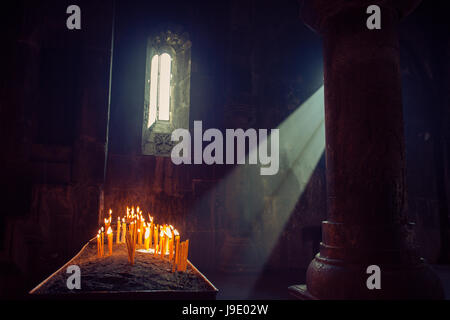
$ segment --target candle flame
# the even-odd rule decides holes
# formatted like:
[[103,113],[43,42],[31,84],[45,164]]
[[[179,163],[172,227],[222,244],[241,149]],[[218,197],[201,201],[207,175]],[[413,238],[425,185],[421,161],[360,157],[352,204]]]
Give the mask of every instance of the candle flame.
[[175,236],[179,236],[179,233],[177,229],[176,230],[175,228],[173,232]]
[[147,226],[146,231],[144,237],[145,239],[149,238],[150,234],[150,230]]
[[165,234],[170,238],[172,238],[172,232],[170,228],[171,227],[166,227],[165,230]]
[[107,231],[107,233],[108,235],[112,233],[112,231],[111,226],[110,226]]

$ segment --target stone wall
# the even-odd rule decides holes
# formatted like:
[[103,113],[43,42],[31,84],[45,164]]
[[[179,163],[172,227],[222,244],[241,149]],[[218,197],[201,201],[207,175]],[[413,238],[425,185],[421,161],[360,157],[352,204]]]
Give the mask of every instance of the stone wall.
[[[28,1],[17,1],[11,7],[11,25],[1,30],[15,31],[6,39],[5,61],[5,85],[1,89],[1,132],[3,136],[0,177],[2,182],[0,199],[7,205],[1,207],[2,222],[0,261],[2,267],[12,271],[3,276],[15,279],[9,283],[1,282],[1,292],[17,291],[24,292],[41,281],[80,249],[81,245],[91,238],[95,231],[99,214],[102,210],[102,200],[107,139],[108,107],[112,19],[112,1],[101,2],[81,1],[77,4],[82,8],[82,30],[68,30],[66,26],[66,10],[69,4],[63,1],[51,1],[32,3]],[[24,286],[15,286],[14,280]]]

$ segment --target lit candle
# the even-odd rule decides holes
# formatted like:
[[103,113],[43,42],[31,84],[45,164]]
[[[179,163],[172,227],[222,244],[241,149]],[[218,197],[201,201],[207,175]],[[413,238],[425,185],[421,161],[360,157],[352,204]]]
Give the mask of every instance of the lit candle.
[[112,228],[110,226],[107,231],[108,242],[109,254],[110,255],[112,255],[113,236]]
[[133,221],[132,221],[129,226],[130,235],[134,238],[134,230],[135,226]]
[[177,229],[174,229],[173,232],[174,240],[173,238],[174,244],[173,243],[174,249],[174,254],[172,262],[172,272],[175,272],[178,261],[178,257],[180,241],[180,237],[179,233]]
[[132,266],[134,263],[135,254],[136,242],[136,227],[134,221],[132,221],[131,223],[130,221],[129,232],[127,233],[126,240],[127,248],[129,257],[129,261]]
[[125,243],[126,241],[125,236],[126,238],[126,225],[125,218],[122,218],[122,230],[121,239],[121,243]]
[[144,239],[145,237],[144,241],[145,245],[145,250],[149,250],[151,237],[150,236],[150,227],[148,226],[144,229],[146,230],[145,232]]
[[104,219],[105,225],[105,230],[107,231],[112,221],[111,214],[112,216],[112,211],[110,208],[109,213],[109,217],[107,220],[106,218]]
[[154,244],[155,250],[156,252],[156,248],[158,244],[158,227],[156,224],[154,227]]
[[101,242],[101,256],[105,255],[104,254],[104,229],[105,228],[101,227],[101,240],[100,238]]
[[179,247],[180,237],[178,232],[175,228],[174,232],[175,238],[175,251],[174,264],[176,264],[178,263],[177,259],[178,259],[177,253],[178,255]]
[[160,234],[160,246],[159,244],[160,250],[160,258],[162,259],[164,257],[165,239],[165,234],[163,230],[164,229],[161,229]]
[[128,231],[126,234],[126,242],[128,257],[128,259],[131,265],[131,249],[132,251],[131,244],[131,236],[130,229],[131,231],[131,226],[129,226]]
[[145,224],[146,226],[145,220],[142,216],[141,214],[140,221],[140,225],[141,225],[140,227],[142,231],[142,235],[140,239],[142,245],[142,236],[144,236]]
[[152,235],[153,229],[153,223],[151,219],[149,224],[146,225],[149,227],[149,247],[150,247],[154,246],[152,245],[153,233]]
[[169,261],[172,261],[173,257],[173,252],[174,246],[173,237],[170,237],[169,242]]
[[169,261],[171,261],[173,255],[172,252],[173,246],[172,237],[173,239],[172,231],[170,227],[171,226],[167,226],[165,230],[166,243],[165,248],[165,255],[168,251],[169,255]]
[[98,251],[97,256],[100,257],[101,257],[101,244],[100,240],[101,242],[100,238],[101,240],[100,229],[97,235],[97,247]]
[[120,217],[118,217],[117,224],[117,230],[116,239],[116,243],[120,243],[121,242],[120,239],[121,241],[120,237],[121,223]]
[[141,229],[139,228],[137,229],[138,243],[139,245],[143,245],[142,244]]

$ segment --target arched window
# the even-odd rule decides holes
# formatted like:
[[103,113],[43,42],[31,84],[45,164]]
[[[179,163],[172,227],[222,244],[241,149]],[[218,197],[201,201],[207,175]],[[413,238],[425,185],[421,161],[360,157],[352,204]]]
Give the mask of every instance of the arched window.
[[149,35],[147,42],[147,51],[145,65],[145,87],[143,100],[142,135],[141,146],[142,154],[146,155],[169,156],[174,143],[170,140],[172,132],[178,128],[189,129],[190,89],[191,63],[191,44],[187,33],[175,33],[168,30]]
[[149,127],[157,120],[170,121],[170,92],[171,70],[171,57],[167,52],[160,55],[156,54],[152,57],[151,64],[150,89],[148,127]]

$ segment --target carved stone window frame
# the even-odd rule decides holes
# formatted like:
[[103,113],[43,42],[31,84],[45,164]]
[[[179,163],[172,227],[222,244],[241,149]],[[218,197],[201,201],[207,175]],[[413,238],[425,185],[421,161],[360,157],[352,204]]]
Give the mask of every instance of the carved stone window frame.
[[[173,145],[170,138],[173,131],[178,128],[189,129],[190,89],[191,63],[191,43],[186,33],[177,33],[170,30],[166,30],[155,34],[148,37],[147,44],[146,61],[145,84],[144,111],[142,129],[142,154],[146,155],[169,156]],[[156,53],[160,55],[167,52],[171,57],[171,71],[169,115],[169,120],[157,120],[148,128],[150,93],[151,60]]]

